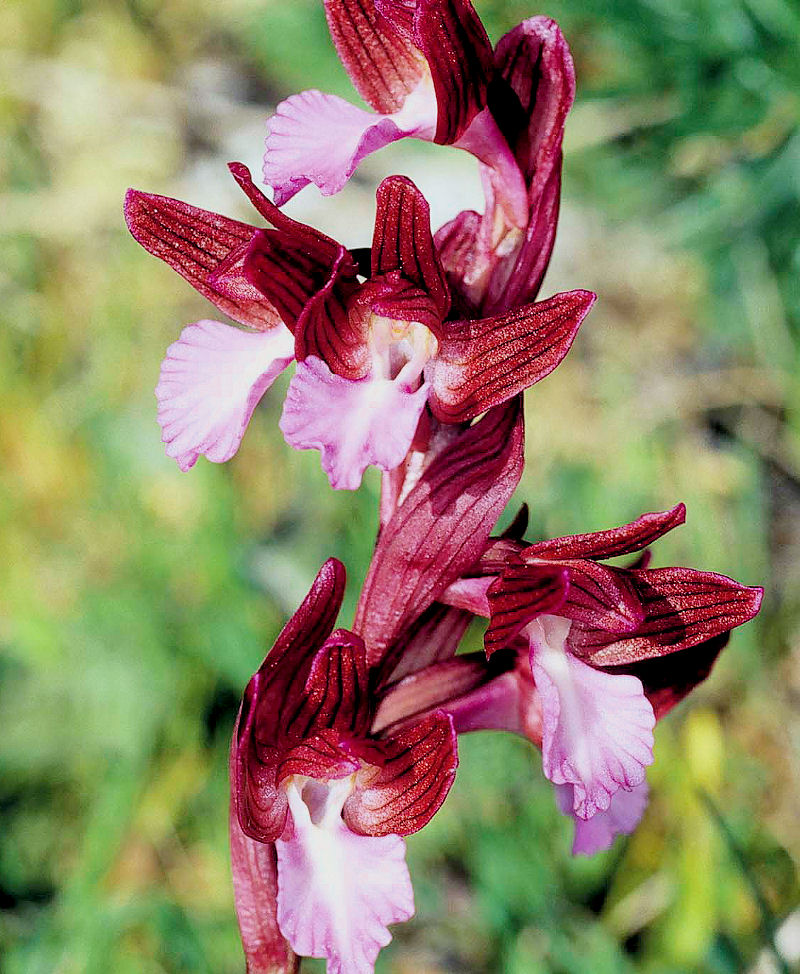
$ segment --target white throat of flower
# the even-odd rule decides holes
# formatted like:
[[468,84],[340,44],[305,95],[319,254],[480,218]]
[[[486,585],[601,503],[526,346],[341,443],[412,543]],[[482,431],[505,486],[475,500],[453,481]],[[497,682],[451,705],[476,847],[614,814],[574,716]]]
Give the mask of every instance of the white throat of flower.
[[426,364],[438,352],[438,341],[429,329],[420,322],[395,320],[372,313],[369,324],[369,342],[372,354],[373,377],[394,380],[408,389],[413,389],[417,386]]
[[383,117],[391,119],[397,127],[413,137],[432,141],[435,135],[438,118],[438,105],[432,75],[426,60],[420,56],[422,71],[418,83],[408,94],[399,110]]
[[344,804],[355,786],[355,773],[345,778],[323,781],[300,775],[293,775],[288,778],[285,785],[289,805],[296,827],[303,828],[310,826],[324,830],[338,825]]

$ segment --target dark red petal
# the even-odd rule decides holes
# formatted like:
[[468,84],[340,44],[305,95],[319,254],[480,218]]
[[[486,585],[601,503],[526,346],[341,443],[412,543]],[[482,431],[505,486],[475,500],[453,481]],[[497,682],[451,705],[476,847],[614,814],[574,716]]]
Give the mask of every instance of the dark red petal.
[[533,17],[521,24],[500,40],[495,53],[495,63],[498,75],[490,91],[490,108],[516,156],[528,184],[529,218],[525,238],[513,262],[504,262],[491,277],[484,305],[485,314],[522,304],[536,297],[549,262],[555,238],[560,203],[562,144],[565,120],[574,98],[575,90],[574,68],[568,47],[556,23],[545,17]]
[[604,559],[640,551],[674,528],[685,522],[686,507],[682,503],[669,510],[643,514],[633,522],[616,528],[584,534],[568,536],[538,542],[526,548],[521,557],[527,559]]
[[566,570],[557,566],[532,566],[520,564],[508,566],[487,591],[491,612],[489,625],[484,637],[484,644],[487,655],[507,646],[522,629],[538,615],[557,612],[565,602],[570,588],[570,576]]
[[296,358],[301,361],[311,354],[322,358],[334,372],[346,378],[361,378],[368,369],[368,351],[364,343],[363,323],[348,314],[348,305],[357,288],[358,263],[346,248],[324,234],[290,218],[271,202],[253,183],[249,170],[242,163],[230,163],[229,168],[237,182],[260,213],[273,224],[275,230],[262,230],[254,234],[244,259],[244,275],[278,310],[286,326],[296,334]]
[[372,835],[407,835],[420,830],[440,807],[453,782],[458,761],[456,739],[451,718],[443,713],[435,713],[400,730],[376,748],[381,769],[373,776],[357,782],[356,788],[344,806],[343,816],[348,826],[355,832]]
[[481,21],[469,0],[418,0],[414,23],[414,36],[417,44],[427,60],[432,75],[438,108],[437,127],[434,141],[440,144],[452,144],[460,138],[473,119],[486,105],[488,86],[494,71],[492,47]]
[[413,38],[414,17],[417,5],[417,0],[375,0],[375,7],[378,13],[387,19],[398,33],[409,40]]
[[278,883],[275,845],[255,841],[242,831],[232,804],[230,816],[230,841],[233,882],[237,916],[247,967],[247,974],[293,974],[299,970],[299,961],[280,932],[277,921],[277,893]]
[[724,632],[698,645],[661,657],[647,660],[624,667],[612,667],[607,671],[633,674],[642,681],[645,693],[653,707],[657,721],[664,716],[692,690],[709,676],[718,656],[729,641],[730,633]]
[[309,246],[308,242],[285,231],[266,230],[255,233],[245,260],[245,273],[248,279],[275,304],[286,324],[295,334],[297,360],[302,361],[311,354],[323,359],[333,371],[345,378],[361,378],[368,370],[369,353],[364,342],[363,322],[358,317],[349,315],[349,303],[357,288],[354,263],[347,250],[341,246],[330,261],[323,251]]
[[259,715],[259,739],[264,740],[273,738],[272,729],[280,729],[280,714],[268,712],[279,708],[291,696],[298,696],[302,691],[309,674],[313,660],[321,646],[331,634],[344,596],[346,577],[344,566],[337,559],[331,558],[322,566],[305,598],[295,614],[286,624],[259,670],[264,682],[261,700],[275,702],[276,708],[264,707],[265,713]]
[[630,636],[608,643],[608,637],[594,631],[574,627],[570,634],[570,644],[574,652],[597,666],[623,665],[669,654],[704,642],[748,621],[759,611],[764,590],[744,586],[725,576],[683,568],[664,568],[628,572],[646,614],[643,624]]
[[522,472],[523,422],[521,403],[517,400],[493,411],[466,431],[436,457],[382,531],[366,578],[353,627],[364,637],[370,664],[376,663],[404,629],[435,601],[445,588],[472,567],[483,552],[490,531],[516,487]]
[[279,758],[278,750],[268,742],[266,746],[259,746],[256,735],[256,709],[252,702],[257,698],[262,676],[258,673],[250,680],[234,728],[230,760],[231,795],[240,827],[245,835],[257,842],[270,843],[276,841],[284,829],[288,812],[288,802],[285,792],[278,790],[277,770]]
[[369,710],[368,683],[365,648],[361,638],[345,630],[336,630],[325,642],[314,658],[304,688],[302,702],[294,713],[285,712],[282,731],[287,736],[295,735],[304,738],[323,728],[334,728],[343,733],[362,734],[366,731]]
[[[228,163],[228,168],[237,183],[257,211],[278,231],[286,236],[287,242],[298,248],[307,251],[309,257],[323,266],[331,266],[340,256],[343,249],[339,243],[316,229],[293,219],[271,201],[255,184],[247,166],[238,162]],[[354,275],[357,271],[357,260],[348,253],[348,257],[345,263],[349,273]]]
[[483,305],[484,313],[493,314],[534,300],[537,296],[549,264],[555,240],[560,208],[561,168],[559,160],[541,191],[530,203],[528,223],[522,243],[514,259],[501,262],[496,272],[492,274]]
[[366,101],[379,113],[392,113],[400,108],[409,92],[417,85],[424,69],[417,50],[388,19],[376,12],[374,0],[325,0],[325,10],[330,32],[338,53],[355,87]]
[[451,291],[451,297],[455,304],[455,310],[458,317],[473,318],[477,317],[477,307],[464,292],[464,273],[475,256],[483,220],[476,211],[468,210],[459,212],[456,217],[440,228],[434,236],[435,245]]
[[427,201],[412,181],[402,176],[393,176],[384,180],[379,186],[376,197],[377,207],[371,259],[373,277],[399,271],[408,280],[429,294],[435,304],[441,319],[445,318],[450,307],[449,291],[444,274],[435,251],[430,224],[430,210]]
[[437,355],[425,373],[432,383],[431,409],[439,420],[450,423],[468,420],[489,408],[505,401],[549,374],[565,356],[583,319],[595,301],[595,295],[589,291],[577,290],[556,295],[548,300],[510,311],[497,317],[471,321],[448,322]]
[[509,564],[518,562],[520,553],[526,546],[524,542],[505,537],[498,537],[490,539],[474,573],[483,576],[500,574]]
[[224,284],[217,283],[212,276],[233,256],[240,258],[258,228],[171,198],[144,193],[130,189],[125,198],[125,218],[131,234],[147,251],[163,260],[226,315],[243,324],[263,331],[280,324],[280,316],[270,301],[238,273],[234,278],[232,270]]
[[630,573],[586,560],[574,560],[555,563],[568,569],[570,583],[567,600],[561,615],[590,627],[614,634],[629,633],[638,630],[644,619],[645,612],[639,600],[637,590],[631,580]]

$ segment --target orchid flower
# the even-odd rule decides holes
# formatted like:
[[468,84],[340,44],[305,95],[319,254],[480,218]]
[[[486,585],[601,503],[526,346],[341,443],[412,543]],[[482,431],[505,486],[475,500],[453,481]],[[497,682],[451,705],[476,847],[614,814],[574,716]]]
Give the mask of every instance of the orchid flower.
[[[377,953],[390,941],[389,925],[409,919],[415,911],[403,837],[423,827],[442,803],[453,780],[457,761],[452,720],[444,713],[432,714],[386,737],[370,734],[374,685],[363,640],[352,632],[332,629],[344,594],[344,568],[332,558],[324,565],[304,601],[247,687],[235,730],[231,754],[233,865],[240,916],[251,917],[267,905],[253,901],[259,895],[242,836],[273,849],[277,886],[265,903],[274,904],[277,928],[296,954],[327,958],[329,974],[365,974],[372,971]],[[265,944],[244,923],[241,929],[249,962],[264,954]],[[289,953],[276,935],[271,950],[280,959]]]
[[339,192],[365,156],[405,136],[463,148],[480,161],[486,200],[486,213],[462,212],[436,235],[445,267],[462,303],[474,313],[497,313],[535,299],[553,248],[560,196],[561,148],[565,119],[574,98],[575,81],[571,55],[557,24],[546,17],[531,17],[502,38],[494,51],[469,0],[325,0],[326,15],[335,46],[354,85],[374,111],[364,111],[337,97],[314,90],[294,95],[279,104],[268,125],[263,175],[280,206],[311,182],[327,195]]
[[[344,592],[344,568],[333,558],[324,564],[298,612],[289,621],[245,691],[231,747],[231,843],[237,910],[250,974],[293,970],[294,954],[327,958],[329,974],[369,974],[381,947],[390,941],[389,925],[409,919],[415,909],[402,838],[422,828],[441,805],[452,783],[457,763],[454,722],[446,710],[426,704],[422,715],[418,696],[390,700],[391,728],[377,711],[390,678],[396,682],[399,664],[421,676],[422,686],[435,680],[441,696],[445,684],[439,677],[438,660],[451,658],[465,627],[452,617],[469,615],[435,604],[436,597],[475,559],[520,477],[522,453],[522,420],[518,402],[492,411],[434,459],[400,507],[375,558],[372,582],[362,599],[353,632],[334,628]],[[481,667],[459,667],[446,687],[457,697],[487,680],[485,660]],[[436,519],[447,531],[447,538],[434,550],[419,529]],[[479,493],[474,504],[463,509],[465,474]],[[391,593],[382,581],[392,569]],[[371,618],[379,603],[384,615]]]
[[488,656],[507,646],[527,657],[537,696],[526,698],[533,711],[523,721],[540,732],[545,776],[556,786],[559,806],[574,817],[576,825],[575,851],[594,852],[609,845],[615,834],[633,829],[646,805],[645,769],[652,761],[654,722],[708,674],[731,629],[753,618],[761,605],[762,589],[744,586],[725,576],[684,568],[648,569],[646,554],[630,569],[603,565],[601,560],[640,551],[685,520],[683,504],[668,511],[646,515],[620,528],[529,544],[506,538],[491,543],[481,562],[481,574],[457,581],[443,596],[443,601],[490,617],[484,643]]
[[168,452],[185,471],[203,454],[219,463],[235,453],[256,405],[276,376],[295,358],[299,365],[290,383],[280,425],[291,447],[319,449],[331,484],[336,488],[356,489],[368,464],[389,472],[405,459],[426,406],[440,423],[464,423],[545,377],[562,360],[595,297],[590,291],[572,291],[486,319],[451,320],[449,288],[434,249],[427,202],[413,183],[402,177],[390,177],[378,188],[376,219],[369,269],[360,267],[354,254],[328,237],[285,216],[254,185],[245,167],[235,163],[229,168],[255,206],[274,229],[261,230],[164,198],[130,191],[126,211],[131,232],[142,245],[166,261],[220,307],[260,332],[245,332],[217,321],[190,324],[167,352],[157,390],[160,420]]

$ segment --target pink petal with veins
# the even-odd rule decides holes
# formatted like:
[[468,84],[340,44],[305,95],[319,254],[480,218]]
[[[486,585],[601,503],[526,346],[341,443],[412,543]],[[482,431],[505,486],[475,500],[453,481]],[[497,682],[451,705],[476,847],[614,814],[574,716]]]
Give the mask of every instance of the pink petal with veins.
[[190,469],[201,454],[217,464],[230,459],[237,450],[254,409],[270,385],[294,358],[294,338],[282,324],[264,332],[249,332],[212,320],[204,320],[185,327],[178,340],[168,347],[155,391],[158,402],[158,418],[167,455],[175,459],[183,472]]
[[572,849],[573,855],[581,854],[592,855],[610,848],[617,835],[631,833],[640,822],[648,803],[649,791],[646,780],[629,790],[621,789],[613,795],[608,809],[596,812],[590,819],[585,820],[575,815],[573,810],[574,800],[574,786],[567,784],[556,786],[556,799],[560,809],[565,814],[572,815],[575,823],[575,831]]
[[428,395],[427,383],[412,392],[398,380],[371,378],[348,380],[334,374],[320,358],[310,356],[297,365],[297,370],[289,386],[280,425],[287,442],[296,449],[319,449],[322,455],[322,465],[333,487],[339,489],[358,489],[366,466],[373,465],[388,471],[399,465],[409,449]]
[[263,172],[264,181],[273,188],[276,203],[281,206],[309,183],[315,183],[324,195],[332,195],[340,191],[364,157],[405,136],[412,135],[432,135],[436,120],[436,105],[432,88],[428,86],[410,94],[402,109],[393,115],[378,115],[359,108],[336,96],[312,90],[292,96],[278,105],[275,114],[268,123]]
[[619,788],[630,789],[644,781],[646,766],[652,763],[654,713],[638,678],[626,675],[608,674],[580,661],[565,648],[570,622],[555,616],[543,616],[525,628],[530,641],[532,673],[541,698],[543,725],[543,767],[545,775],[555,784],[574,784],[574,813],[582,819],[589,819],[599,811],[606,811]]
[[[291,783],[288,790],[293,826],[291,838],[278,840],[278,922],[281,932],[299,955],[327,959],[327,974],[372,974],[378,952],[392,939],[387,925],[408,920],[414,913],[413,891],[405,858],[405,842],[397,835],[374,837],[354,834],[343,822],[335,799],[320,817],[306,804],[296,784]],[[311,783],[318,789],[326,788],[321,784]]]

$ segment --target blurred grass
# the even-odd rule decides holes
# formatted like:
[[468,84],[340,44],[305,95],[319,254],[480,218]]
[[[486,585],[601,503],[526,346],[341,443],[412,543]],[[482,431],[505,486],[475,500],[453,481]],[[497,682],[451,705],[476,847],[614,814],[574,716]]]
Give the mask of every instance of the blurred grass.
[[[239,0],[8,0],[0,10],[0,646],[0,967],[11,974],[234,972],[242,969],[228,876],[225,809],[227,743],[242,687],[326,556],[342,557],[352,577],[345,624],[370,553],[378,494],[375,476],[358,495],[331,494],[314,455],[288,451],[276,429],[283,379],[260,410],[235,461],[182,474],[161,453],[152,392],[162,352],[183,324],[209,313],[205,303],[128,239],[121,222],[121,195],[129,184],[244,215],[222,163],[239,156],[257,167],[265,115],[278,97],[312,85],[353,97],[315,1]],[[534,533],[553,534],[606,526],[685,499],[690,522],[657,549],[658,564],[686,562],[769,585],[760,621],[736,632],[711,681],[658,730],[650,809],[637,835],[590,861],[569,858],[570,834],[526,742],[484,734],[463,739],[459,779],[443,811],[409,843],[419,910],[378,964],[382,971],[585,974],[769,971],[762,899],[778,923],[798,908],[800,629],[800,387],[796,381],[800,310],[797,6],[784,0],[559,1],[534,10],[527,0],[478,0],[493,37],[535,11],[560,20],[576,55],[580,97],[569,128],[563,222],[547,289],[592,286],[601,298],[568,360],[528,397],[528,471],[518,495],[532,505]],[[451,212],[475,201],[473,164],[455,153],[404,146],[376,157],[335,201],[304,193],[296,210],[364,243],[380,174],[407,170]]]

